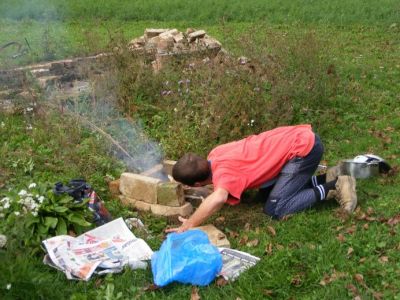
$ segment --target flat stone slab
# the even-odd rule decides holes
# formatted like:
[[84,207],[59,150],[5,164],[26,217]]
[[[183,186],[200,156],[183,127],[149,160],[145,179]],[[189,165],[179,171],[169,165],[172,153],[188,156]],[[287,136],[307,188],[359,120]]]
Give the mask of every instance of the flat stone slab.
[[152,204],[157,204],[157,189],[158,185],[161,181],[161,180],[154,178],[137,174],[131,173],[122,173],[120,180],[120,190],[123,195],[130,198]]
[[169,31],[169,29],[152,29],[148,28],[150,29],[146,29],[144,33],[146,38],[150,38],[155,37],[159,35],[164,32]]
[[156,204],[152,204],[142,201],[137,200],[123,195],[120,195],[119,197],[123,205],[127,207],[136,209],[142,211],[149,211],[155,215],[168,217],[171,216],[177,216],[177,215],[186,217],[190,215],[193,211],[193,206],[189,202],[185,202],[182,206],[176,207],[167,206],[163,205]]
[[198,227],[193,228],[195,229],[199,229],[203,231],[207,234],[210,241],[213,245],[217,247],[221,247],[230,248],[231,246],[229,241],[224,233],[211,224],[206,225]]
[[174,216],[178,215],[183,216],[189,216],[193,211],[193,206],[188,202],[185,203],[185,204],[179,207],[173,207],[156,204],[152,204],[151,207],[151,212],[156,215],[163,216]]
[[136,200],[122,195],[118,198],[120,198],[122,204],[127,207],[136,209],[142,211],[150,211],[151,209],[151,204],[141,201]]

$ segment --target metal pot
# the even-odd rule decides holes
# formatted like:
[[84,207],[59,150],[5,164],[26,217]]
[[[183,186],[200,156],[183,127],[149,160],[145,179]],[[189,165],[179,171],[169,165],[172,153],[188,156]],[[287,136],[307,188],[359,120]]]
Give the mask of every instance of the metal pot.
[[353,160],[349,159],[350,160],[345,160],[341,162],[341,174],[344,175],[349,175],[359,179],[368,178],[373,176],[377,176],[379,173],[379,163],[378,161],[368,162],[357,162]]

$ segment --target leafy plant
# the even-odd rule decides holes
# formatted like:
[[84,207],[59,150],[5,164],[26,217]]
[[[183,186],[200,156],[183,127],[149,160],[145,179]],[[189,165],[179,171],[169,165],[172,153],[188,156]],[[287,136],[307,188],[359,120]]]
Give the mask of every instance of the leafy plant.
[[5,220],[3,230],[7,231],[15,222],[22,223],[25,230],[26,237],[24,241],[26,245],[38,245],[43,240],[50,236],[67,234],[70,229],[78,234],[82,232],[84,228],[91,226],[90,220],[91,214],[87,206],[87,199],[81,202],[77,202],[70,196],[66,194],[62,195],[56,195],[48,184],[39,184],[31,183],[27,189],[20,190],[17,194],[14,190],[10,192],[0,202],[0,209]]

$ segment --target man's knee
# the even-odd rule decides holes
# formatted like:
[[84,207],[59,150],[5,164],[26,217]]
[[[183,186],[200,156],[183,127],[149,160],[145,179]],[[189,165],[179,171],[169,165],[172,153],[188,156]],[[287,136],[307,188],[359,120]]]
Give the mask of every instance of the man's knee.
[[270,197],[272,196],[270,195],[267,200],[264,206],[263,212],[269,216],[273,218],[277,218],[277,213],[276,215],[278,200],[280,200],[274,197]]

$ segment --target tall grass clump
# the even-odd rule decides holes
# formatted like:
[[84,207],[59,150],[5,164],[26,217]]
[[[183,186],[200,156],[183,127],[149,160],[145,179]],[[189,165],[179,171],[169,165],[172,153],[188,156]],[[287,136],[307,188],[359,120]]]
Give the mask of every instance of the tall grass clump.
[[150,58],[125,51],[119,46],[119,54],[115,56],[115,71],[113,75],[120,105],[129,116],[142,119],[145,127],[152,137],[159,140],[168,156],[176,157],[189,150],[204,154],[213,146],[278,126],[306,122],[313,123],[316,127],[320,126],[319,120],[329,118],[328,112],[333,106],[332,100],[336,94],[336,88],[339,79],[324,47],[312,33],[290,35],[266,33],[264,37],[255,38],[250,33],[240,38],[234,53],[246,53],[246,58],[238,58],[232,54],[221,52],[213,59],[203,56],[178,56],[162,61],[162,69],[155,73]]

